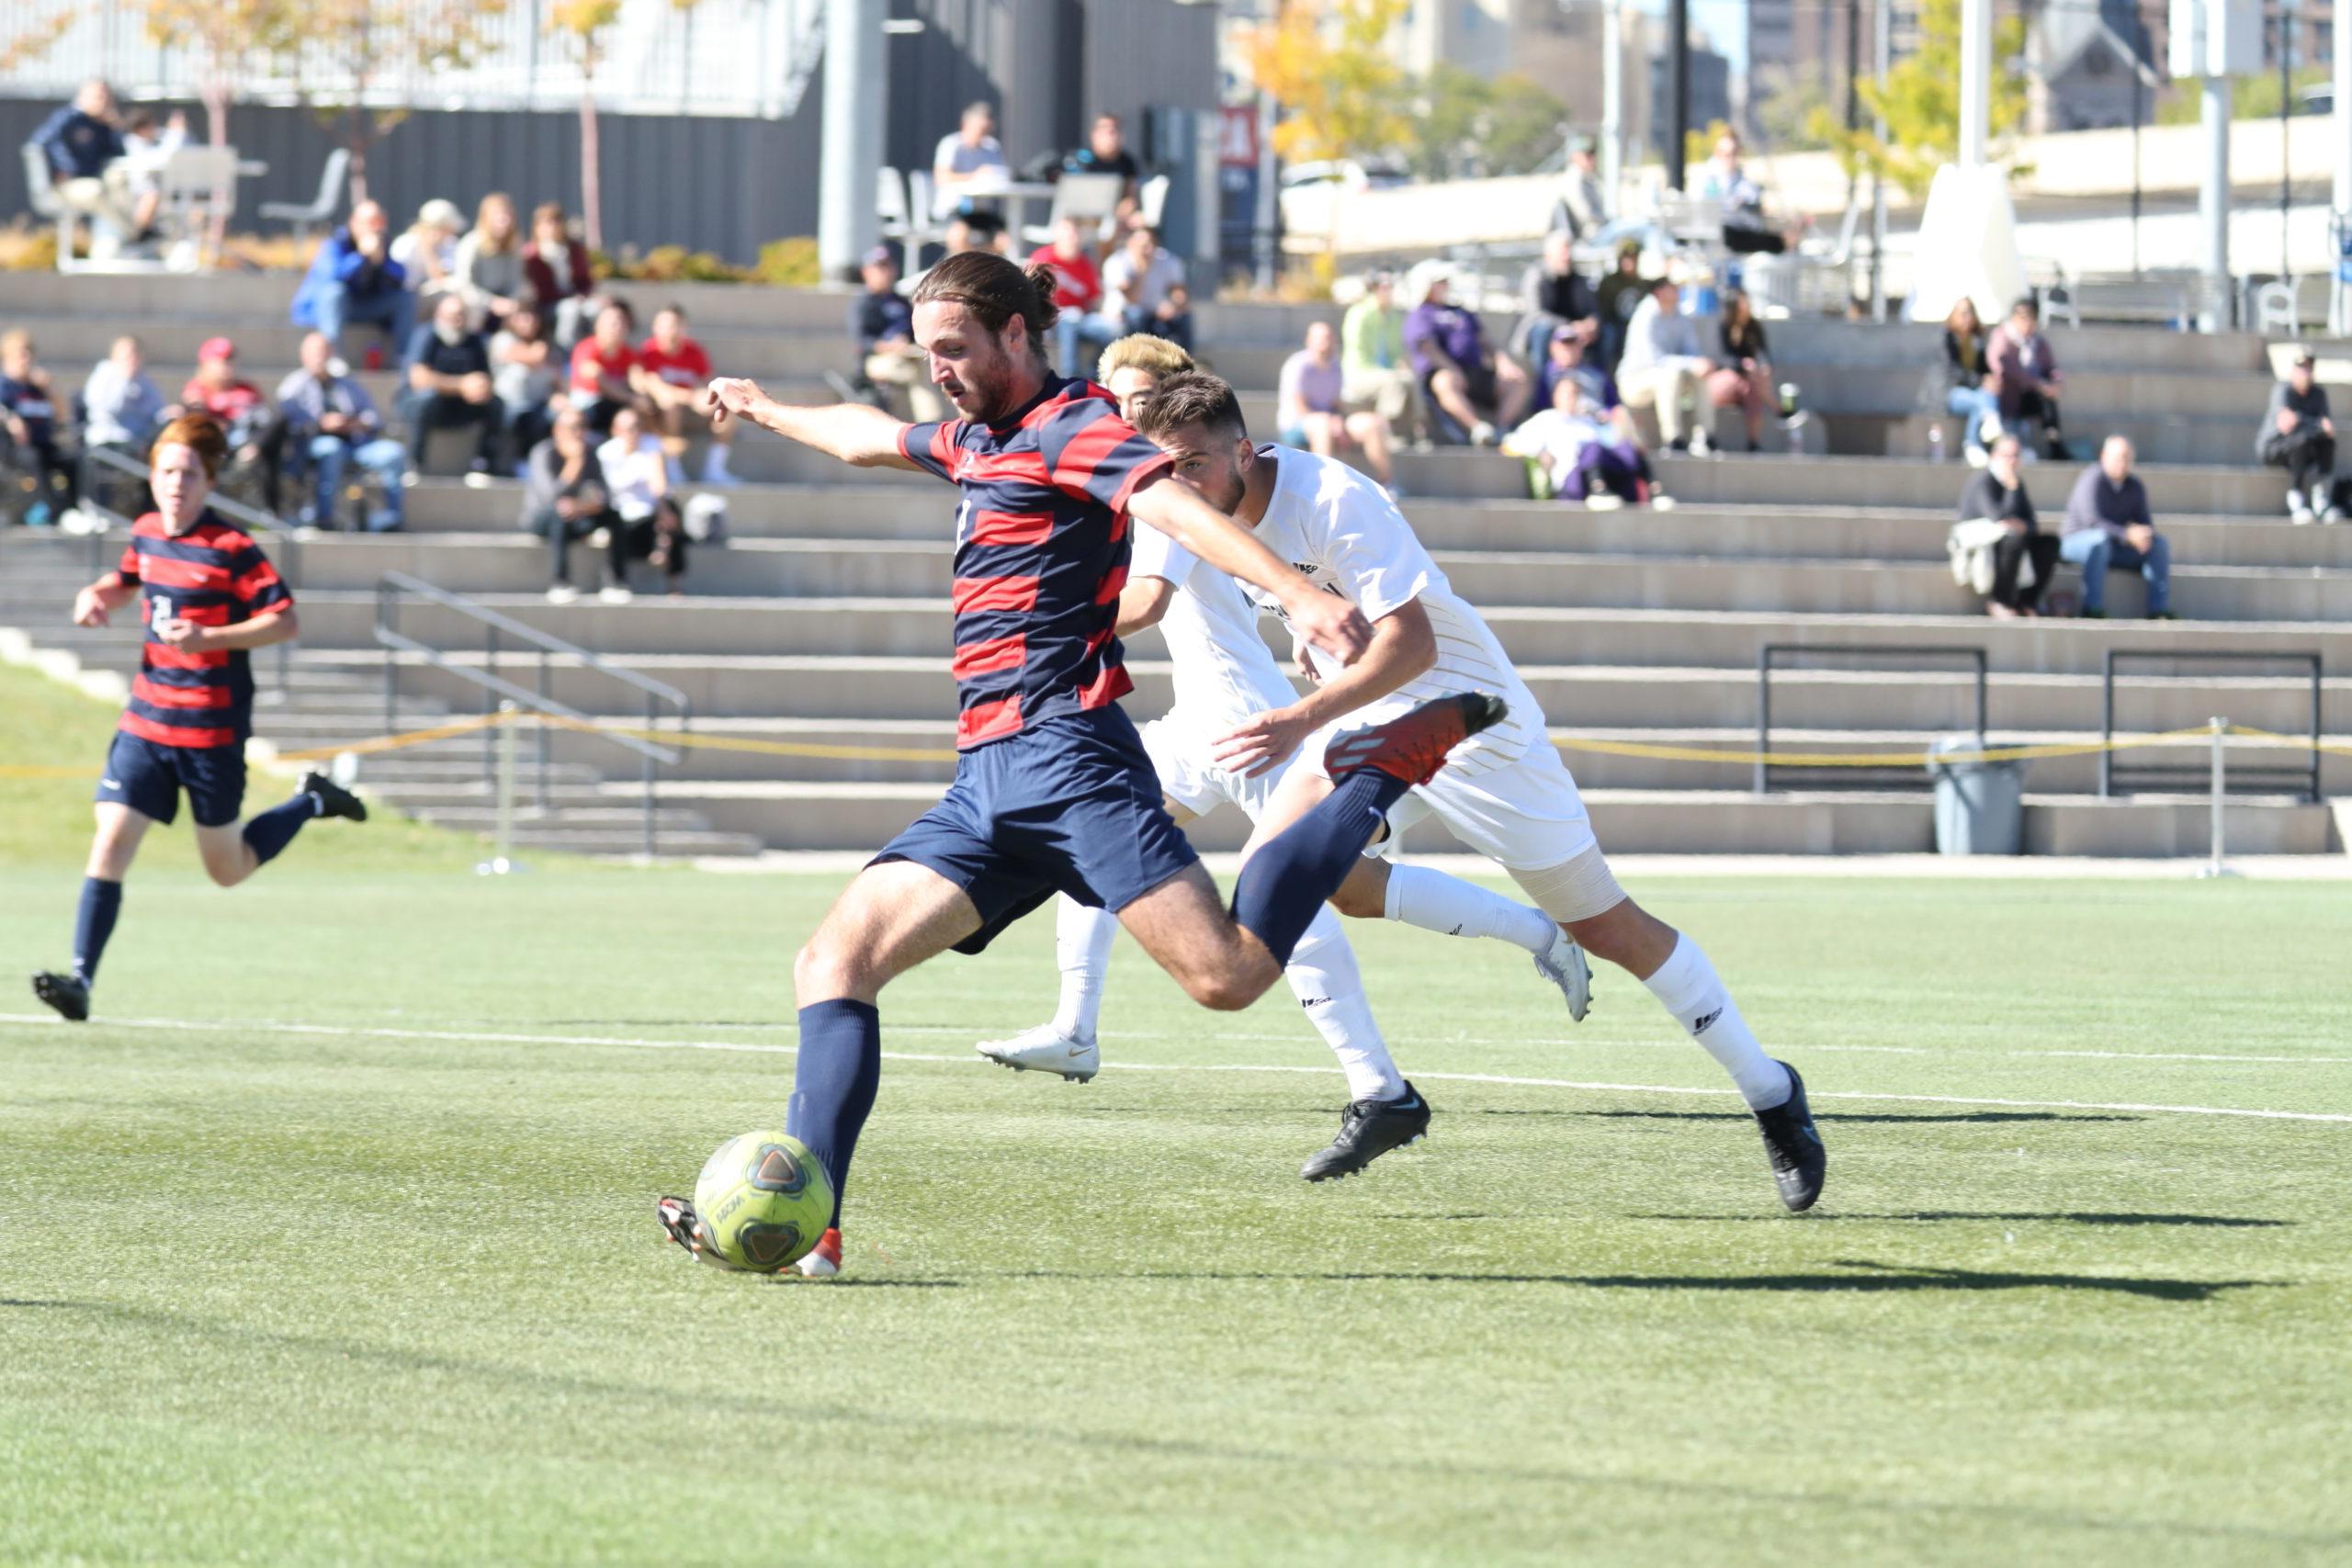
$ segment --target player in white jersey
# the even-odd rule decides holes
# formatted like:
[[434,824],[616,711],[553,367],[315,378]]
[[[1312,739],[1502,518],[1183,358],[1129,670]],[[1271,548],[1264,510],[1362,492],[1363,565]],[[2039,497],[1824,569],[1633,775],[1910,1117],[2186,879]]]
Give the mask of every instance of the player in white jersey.
[[[1118,629],[1159,624],[1173,664],[1177,700],[1169,714],[1144,726],[1140,733],[1180,825],[1230,801],[1255,822],[1264,816],[1289,763],[1249,773],[1219,766],[1211,756],[1217,740],[1257,714],[1297,698],[1260,633],[1260,612],[1230,577],[1196,566],[1191,555],[1153,529],[1138,529]],[[1395,1066],[1364,998],[1360,971],[1337,919],[1327,907],[1299,942],[1284,973],[1308,1017],[1338,1057],[1350,1083],[1350,1100],[1338,1137],[1306,1163],[1300,1174],[1311,1182],[1352,1174],[1386,1151],[1423,1135],[1430,1108]],[[1057,1018],[1011,1039],[982,1043],[979,1053],[1008,1066],[1087,1081],[1100,1069],[1097,1026],[1116,920],[1066,897],[1057,900],[1057,948],[1063,983]],[[1430,915],[1416,922],[1452,934],[1487,934],[1511,941],[1532,953],[1541,976],[1561,988],[1573,1016],[1581,1019],[1589,1002],[1589,973],[1574,943],[1544,911],[1418,868],[1399,874],[1451,886],[1419,902]],[[1103,373],[1127,417],[1161,375],[1190,367],[1182,349],[1154,338],[1116,343],[1105,353]]]
[[1140,411],[1137,427],[1177,459],[1176,477],[1254,533],[1274,556],[1359,608],[1374,627],[1371,648],[1345,668],[1308,652],[1315,692],[1261,713],[1221,740],[1214,755],[1223,768],[1248,773],[1302,757],[1286,773],[1252,843],[1272,836],[1331,793],[1329,765],[1345,766],[1345,739],[1325,758],[1334,736],[1411,707],[1433,691],[1480,690],[1504,699],[1508,718],[1453,749],[1443,770],[1389,810],[1390,833],[1331,901],[1346,914],[1374,917],[1393,912],[1398,874],[1378,859],[1411,822],[1434,815],[1461,841],[1498,863],[1584,950],[1631,972],[1730,1075],[1758,1122],[1782,1202],[1800,1212],[1818,1199],[1826,1159],[1795,1069],[1767,1055],[1700,947],[1625,897],[1603,859],[1574,780],[1549,739],[1542,708],[1478,613],[1458,597],[1387,495],[1352,468],[1304,452],[1253,446],[1231,387],[1197,371],[1164,379]]

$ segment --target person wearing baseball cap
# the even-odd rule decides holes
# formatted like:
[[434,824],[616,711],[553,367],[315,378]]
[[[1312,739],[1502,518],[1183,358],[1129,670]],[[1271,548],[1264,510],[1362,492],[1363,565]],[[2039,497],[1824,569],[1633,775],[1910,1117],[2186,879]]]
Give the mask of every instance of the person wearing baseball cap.
[[236,345],[228,336],[218,335],[206,339],[198,347],[196,375],[185,386],[180,401],[186,411],[209,412],[226,433],[234,465],[249,464],[263,457],[271,411],[264,392],[239,375]]
[[865,380],[876,389],[898,389],[915,423],[936,423],[949,417],[944,397],[930,380],[926,358],[913,338],[910,304],[896,291],[899,272],[897,255],[888,245],[876,245],[863,256],[859,271],[865,290],[854,299],[848,312],[848,332],[857,347]]
[[2344,517],[2335,500],[2335,436],[2327,393],[2315,380],[2315,355],[2306,345],[2293,352],[2286,378],[2275,384],[2256,440],[2257,456],[2264,465],[2287,468],[2290,481],[2286,499],[2288,512],[2294,524],[2336,523]]

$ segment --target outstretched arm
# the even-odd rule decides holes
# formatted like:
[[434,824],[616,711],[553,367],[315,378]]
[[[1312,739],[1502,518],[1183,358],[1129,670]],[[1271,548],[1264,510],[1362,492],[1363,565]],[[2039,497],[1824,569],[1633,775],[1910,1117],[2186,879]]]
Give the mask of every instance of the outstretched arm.
[[710,416],[715,430],[723,430],[730,420],[744,420],[855,466],[915,468],[900,451],[900,433],[908,426],[882,412],[862,403],[841,403],[820,408],[780,405],[750,378],[718,377],[704,387],[696,406]]
[[1271,552],[1251,534],[1182,483],[1162,479],[1135,493],[1127,506],[1132,518],[1159,530],[1210,567],[1266,591],[1279,601],[1294,629],[1307,641],[1343,663],[1352,663],[1370,644],[1371,627],[1360,611],[1343,599],[1318,591],[1309,581]]

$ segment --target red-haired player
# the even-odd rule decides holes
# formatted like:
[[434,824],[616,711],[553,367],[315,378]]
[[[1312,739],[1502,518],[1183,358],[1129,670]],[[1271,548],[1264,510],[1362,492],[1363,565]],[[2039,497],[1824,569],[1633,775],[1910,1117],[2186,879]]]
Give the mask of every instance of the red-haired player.
[[34,976],[35,995],[70,1021],[85,1021],[96,967],[119,910],[122,880],[150,825],[174,822],[181,792],[187,793],[204,869],[221,886],[235,886],[277,855],[313,817],[367,818],[358,799],[320,773],[306,773],[295,796],[238,828],[244,784],[243,743],[252,731],[250,652],[298,635],[292,597],[252,537],[206,509],[215,479],[228,454],[226,438],[217,422],[201,413],[181,416],[160,432],[152,449],[150,481],[157,510],[137,520],[118,569],[78,592],[73,612],[76,626],[99,626],[135,596],[144,596],[145,639],[141,663],[96,795],[96,826],[77,918],[72,970]]

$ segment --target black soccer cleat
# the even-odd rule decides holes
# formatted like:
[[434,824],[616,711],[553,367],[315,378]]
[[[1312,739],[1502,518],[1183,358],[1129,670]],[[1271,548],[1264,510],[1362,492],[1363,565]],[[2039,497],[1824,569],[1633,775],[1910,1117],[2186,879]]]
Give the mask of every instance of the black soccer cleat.
[[691,1202],[685,1199],[665,1196],[657,1200],[657,1216],[669,1239],[699,1258],[704,1247],[697,1217]]
[[1300,1173],[1306,1181],[1317,1182],[1357,1174],[1385,1152],[1420,1140],[1427,1133],[1431,1114],[1430,1106],[1408,1080],[1404,1097],[1385,1101],[1366,1100],[1351,1102],[1343,1111],[1340,1130],[1331,1144],[1306,1162]]
[[41,972],[32,976],[32,987],[37,998],[70,1021],[86,1021],[88,1018],[90,991],[87,984],[74,975]]
[[311,795],[320,802],[320,818],[344,818],[358,823],[368,820],[368,809],[361,799],[323,773],[313,771],[303,775],[296,793]]
[[1426,702],[1392,720],[1338,736],[1326,746],[1325,768],[1334,782],[1355,771],[1371,768],[1414,786],[1425,784],[1440,770],[1451,750],[1464,740],[1500,723],[1508,715],[1507,705],[1499,698],[1485,693],[1461,693]]
[[1783,1062],[1792,1084],[1791,1097],[1781,1105],[1754,1111],[1781,1198],[1789,1211],[1801,1213],[1812,1207],[1820,1195],[1826,1174],[1826,1155],[1809,1107],[1802,1077],[1794,1067]]

